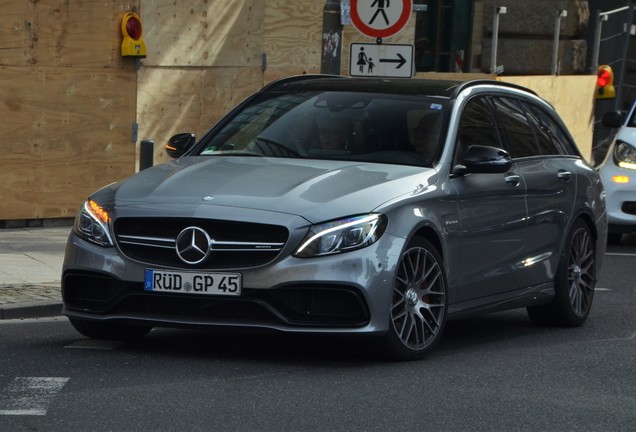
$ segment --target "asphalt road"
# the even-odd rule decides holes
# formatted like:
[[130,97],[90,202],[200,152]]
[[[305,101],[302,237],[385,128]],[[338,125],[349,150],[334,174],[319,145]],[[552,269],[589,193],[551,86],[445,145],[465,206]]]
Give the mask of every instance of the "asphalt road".
[[347,339],[290,337],[277,335],[218,335],[188,331],[154,330],[139,344],[90,341],[79,336],[64,318],[0,321],[0,431],[194,431],[198,430],[283,431],[630,431],[636,423],[636,286],[634,275],[636,241],[610,248],[589,319],[584,327],[569,329],[535,327],[521,310],[450,322],[440,347],[422,362],[386,362],[374,355],[372,344]]

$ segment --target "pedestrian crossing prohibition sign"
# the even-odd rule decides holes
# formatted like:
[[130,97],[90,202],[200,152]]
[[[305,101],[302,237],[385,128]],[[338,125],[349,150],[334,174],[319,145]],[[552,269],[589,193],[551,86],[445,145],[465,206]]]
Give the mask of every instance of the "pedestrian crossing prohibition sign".
[[379,39],[392,36],[399,32],[406,24],[410,18],[413,6],[412,0],[351,0],[350,4],[350,8],[351,21],[355,28],[363,34],[370,37],[380,38]]

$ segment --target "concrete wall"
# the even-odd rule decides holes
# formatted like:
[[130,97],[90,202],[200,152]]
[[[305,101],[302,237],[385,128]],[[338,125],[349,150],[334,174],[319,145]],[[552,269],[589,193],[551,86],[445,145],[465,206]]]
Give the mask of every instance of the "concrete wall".
[[484,0],[478,2],[480,11],[483,7],[483,15],[475,17],[482,20],[483,32],[480,50],[481,54],[480,63],[482,72],[490,72],[494,16],[495,7],[505,5],[508,13],[499,16],[499,24],[497,58],[497,65],[503,65],[505,75],[519,75],[550,74],[551,68],[556,15],[559,10],[567,10],[567,17],[560,20],[560,39],[558,61],[560,68],[560,74],[566,75],[585,73],[585,65],[587,54],[587,45],[584,35],[586,31],[590,13],[588,2],[584,0],[505,0]]

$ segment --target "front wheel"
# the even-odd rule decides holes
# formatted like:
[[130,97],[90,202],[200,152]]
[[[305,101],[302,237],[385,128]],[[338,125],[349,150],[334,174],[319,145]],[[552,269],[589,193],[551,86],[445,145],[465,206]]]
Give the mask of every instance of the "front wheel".
[[574,224],[568,235],[555,278],[555,296],[551,302],[543,305],[535,306],[527,308],[530,318],[539,325],[551,325],[580,326],[585,322],[589,314],[592,304],[596,280],[596,266],[595,243],[589,227],[584,221],[579,219]]
[[411,242],[401,257],[393,285],[389,329],[384,338],[384,348],[391,357],[402,360],[415,360],[423,358],[436,344],[441,337],[446,321],[447,297],[447,283],[441,257],[435,247],[424,238],[416,237]]
[[69,317],[69,321],[78,332],[87,337],[95,339],[116,340],[123,340],[127,341],[141,338],[147,334],[153,327],[134,326],[117,322],[105,321],[95,321],[78,319]]

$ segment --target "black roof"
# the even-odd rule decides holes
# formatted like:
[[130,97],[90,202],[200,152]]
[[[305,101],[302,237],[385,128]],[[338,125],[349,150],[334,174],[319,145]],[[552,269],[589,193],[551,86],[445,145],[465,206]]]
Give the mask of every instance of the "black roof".
[[482,84],[486,84],[522,90],[534,94],[534,91],[517,85],[489,79],[462,81],[457,80],[411,79],[398,78],[394,79],[386,78],[356,78],[332,75],[302,75],[281,79],[266,86],[263,90],[268,91],[282,90],[291,91],[313,90],[326,91],[332,90],[337,91],[343,90],[378,93],[384,92],[393,94],[420,95],[454,98],[465,88]]

